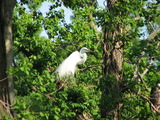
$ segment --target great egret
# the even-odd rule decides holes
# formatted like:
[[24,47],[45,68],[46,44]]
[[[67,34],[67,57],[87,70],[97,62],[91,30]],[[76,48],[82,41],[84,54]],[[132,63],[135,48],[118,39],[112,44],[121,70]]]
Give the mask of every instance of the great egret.
[[76,51],[70,54],[69,57],[64,60],[59,66],[56,70],[55,72],[59,74],[57,75],[61,78],[68,76],[70,76],[74,77],[75,70],[77,69],[77,65],[79,64],[83,64],[86,60],[87,58],[87,54],[85,53],[91,51],[85,47],[84,47],[82,48],[81,48],[80,52]]

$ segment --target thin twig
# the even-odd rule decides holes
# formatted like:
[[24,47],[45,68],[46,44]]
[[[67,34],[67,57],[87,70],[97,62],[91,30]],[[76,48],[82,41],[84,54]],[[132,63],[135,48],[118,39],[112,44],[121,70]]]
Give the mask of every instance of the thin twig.
[[6,77],[0,80],[0,82],[5,81],[9,76]]
[[144,56],[144,52],[142,52],[139,57],[136,65],[133,73],[134,74],[132,78],[132,80],[135,80],[136,79],[138,75],[138,71],[139,65],[141,61],[143,56]]
[[150,58],[150,61],[148,65],[144,71],[142,71],[144,72],[139,75],[142,77],[147,73],[153,62],[152,58]]
[[90,66],[86,67],[88,68],[84,68],[79,70],[84,72],[91,69],[92,68],[98,67],[99,66],[103,66],[101,65],[92,65]]
[[17,72],[12,73],[14,74],[9,75],[4,78],[0,80],[0,82],[2,82],[8,79],[8,77],[13,75]]
[[138,76],[140,80],[141,80],[144,85],[146,90],[149,92],[150,90],[147,86],[140,73],[138,71]]
[[[41,92],[40,91],[38,87],[33,85],[32,84],[32,89],[36,91],[37,92],[38,92],[43,95],[50,99],[51,100],[57,101],[52,97],[50,95],[54,94],[60,90],[65,86],[63,85],[65,85],[69,82],[65,82],[68,80],[66,78],[64,82],[57,90],[56,90],[50,93],[46,94],[45,94]],[[48,83],[47,85],[49,85]]]
[[56,101],[55,99],[46,94],[40,92],[39,88],[36,86],[32,85],[32,89],[37,92],[47,97],[48,99]]
[[51,95],[57,92],[63,88],[63,86],[67,84],[67,81],[66,84],[64,83],[56,90],[52,92],[47,94],[47,95]]
[[148,22],[151,27],[154,32],[155,30],[151,22]]

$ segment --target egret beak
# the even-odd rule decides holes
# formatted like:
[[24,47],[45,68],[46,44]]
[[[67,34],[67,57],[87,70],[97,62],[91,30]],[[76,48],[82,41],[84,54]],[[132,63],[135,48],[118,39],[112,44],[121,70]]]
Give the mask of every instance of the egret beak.
[[88,48],[88,52],[95,52],[93,51],[89,49]]

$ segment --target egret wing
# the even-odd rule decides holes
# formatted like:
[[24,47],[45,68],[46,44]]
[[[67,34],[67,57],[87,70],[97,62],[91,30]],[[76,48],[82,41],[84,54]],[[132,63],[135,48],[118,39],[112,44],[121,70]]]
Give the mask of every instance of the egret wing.
[[73,52],[73,53],[69,55],[69,57],[64,60],[57,69],[56,72],[58,72],[60,77],[62,77],[68,75],[74,75],[74,74],[76,67],[78,61],[80,57],[79,58],[79,53],[80,52],[77,51]]

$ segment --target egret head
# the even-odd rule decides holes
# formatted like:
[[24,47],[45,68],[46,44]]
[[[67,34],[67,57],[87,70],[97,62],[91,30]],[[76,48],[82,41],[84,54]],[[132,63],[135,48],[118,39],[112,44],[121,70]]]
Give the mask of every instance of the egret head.
[[88,48],[84,47],[82,49],[81,47],[80,53],[83,54],[90,51]]

